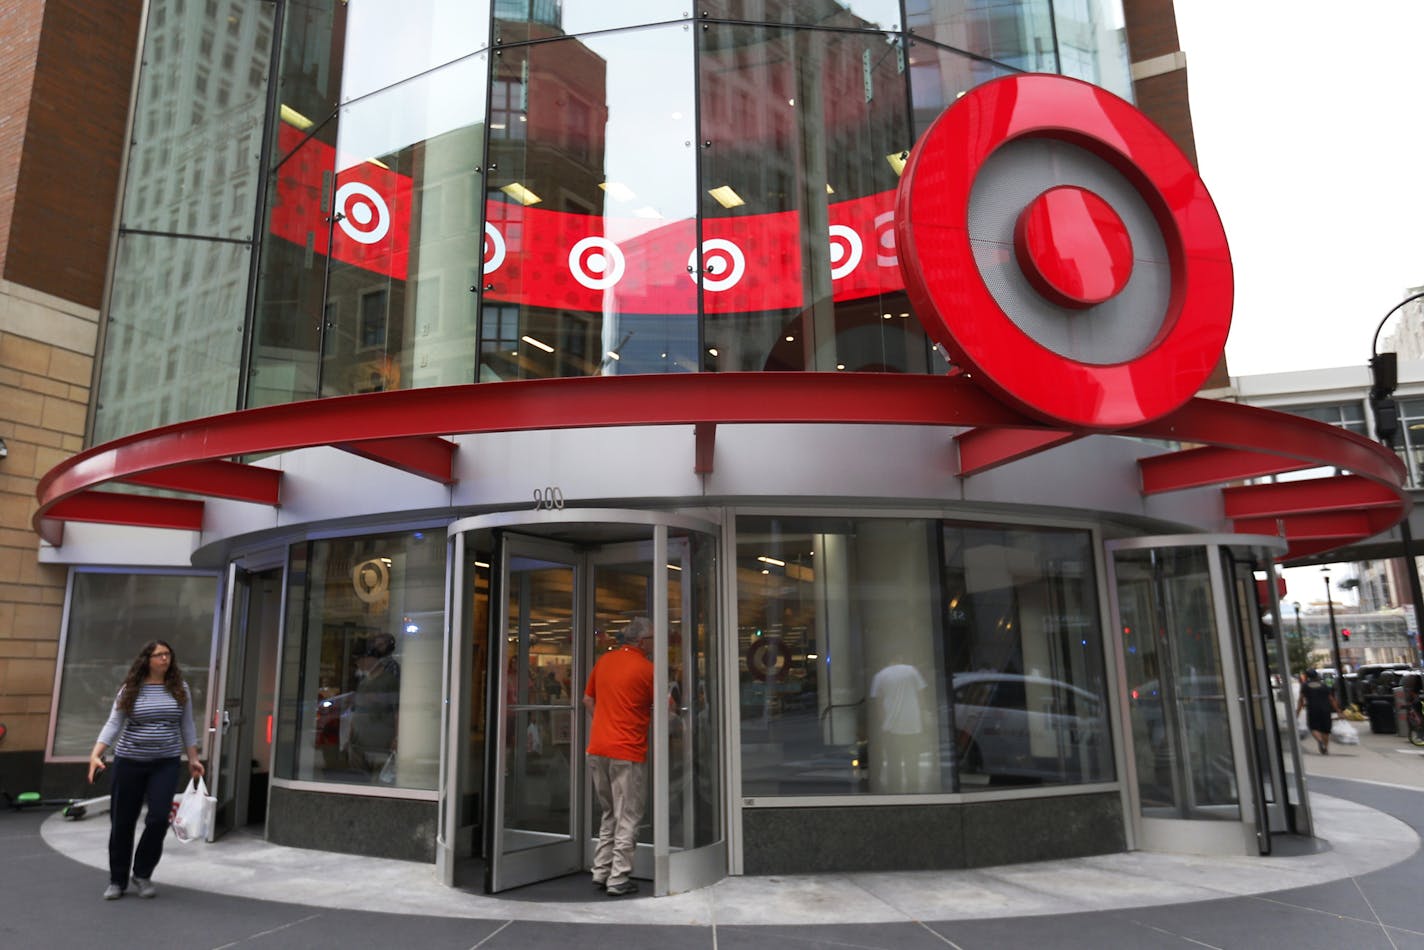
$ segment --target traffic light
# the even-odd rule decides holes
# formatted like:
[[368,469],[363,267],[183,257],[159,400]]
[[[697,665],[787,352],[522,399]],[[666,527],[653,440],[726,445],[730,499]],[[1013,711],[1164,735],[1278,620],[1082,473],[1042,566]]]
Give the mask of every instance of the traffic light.
[[1399,429],[1399,413],[1397,404],[1392,397],[1397,384],[1397,353],[1387,352],[1371,357],[1370,366],[1372,381],[1369,398],[1374,420],[1376,437],[1382,443],[1392,448]]
[[1351,632],[1348,628],[1341,628],[1341,635],[1342,639],[1347,640],[1350,638]]

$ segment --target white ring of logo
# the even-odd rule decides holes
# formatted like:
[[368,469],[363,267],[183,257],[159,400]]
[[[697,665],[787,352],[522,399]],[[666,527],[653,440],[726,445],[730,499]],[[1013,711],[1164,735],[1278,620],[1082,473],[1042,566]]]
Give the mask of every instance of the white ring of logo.
[[[569,254],[569,268],[574,279],[583,286],[592,290],[603,290],[615,286],[624,274],[626,263],[622,250],[613,242],[603,237],[586,237],[575,244]],[[591,248],[598,248],[602,250],[607,264],[603,277],[594,277],[585,270],[581,259],[583,252]]]
[[[337,223],[348,237],[361,244],[371,245],[378,242],[386,236],[391,227],[391,215],[385,201],[375,189],[362,182],[347,182],[338,188],[334,201],[336,214],[342,215]],[[360,230],[352,224],[352,214],[346,213],[346,203],[354,195],[365,198],[377,213],[377,224],[370,230]]]
[[487,221],[484,226],[484,232],[486,237],[490,242],[493,248],[493,252],[489,260],[484,263],[482,273],[487,275],[495,272],[502,265],[506,256],[506,243],[500,231]]
[[[898,265],[898,257],[894,224],[894,210],[882,212],[874,218],[873,222],[877,235],[877,248],[876,261],[878,265],[885,267],[893,267]],[[889,254],[881,254],[880,250],[889,250]]]
[[[730,261],[731,267],[725,276],[711,275],[709,271],[702,274],[702,285],[704,289],[715,292],[723,291],[734,287],[744,276],[746,268],[745,256],[741,249],[730,240],[719,238],[706,240],[701,246],[701,253],[705,255],[712,251],[722,251]],[[698,279],[700,268],[698,264],[699,250],[695,247],[688,259],[689,276],[695,283]]]
[[838,265],[836,263],[837,258],[835,245],[831,244],[831,258],[832,262],[831,275],[833,279],[840,279],[851,273],[860,263],[863,251],[863,246],[860,236],[851,228],[845,225],[831,225],[828,232],[828,236],[831,240],[838,236],[848,245],[849,257]]

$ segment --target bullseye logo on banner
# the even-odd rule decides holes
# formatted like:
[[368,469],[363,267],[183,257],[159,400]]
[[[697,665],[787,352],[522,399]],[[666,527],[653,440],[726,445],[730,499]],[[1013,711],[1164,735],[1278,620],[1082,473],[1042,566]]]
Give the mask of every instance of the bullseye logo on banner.
[[971,91],[937,119],[911,152],[897,196],[894,225],[908,294],[927,333],[946,348],[954,362],[1005,401],[1033,417],[1085,430],[1119,429],[1159,419],[1193,398],[1220,359],[1230,324],[1233,287],[1228,247],[1218,214],[1195,169],[1169,138],[1134,107],[1098,87],[1054,75],[1020,75],[993,81]]

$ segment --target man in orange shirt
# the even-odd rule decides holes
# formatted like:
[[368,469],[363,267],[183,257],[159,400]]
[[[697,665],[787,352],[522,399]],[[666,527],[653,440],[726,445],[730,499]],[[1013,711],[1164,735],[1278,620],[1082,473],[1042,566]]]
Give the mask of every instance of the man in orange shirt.
[[611,898],[638,892],[637,884],[630,879],[638,825],[644,811],[646,783],[644,766],[652,708],[654,668],[649,656],[653,648],[653,629],[647,618],[635,618],[617,637],[620,646],[599,658],[591,672],[582,702],[593,716],[587,753],[595,790],[602,813],[592,872],[593,885],[603,888]]

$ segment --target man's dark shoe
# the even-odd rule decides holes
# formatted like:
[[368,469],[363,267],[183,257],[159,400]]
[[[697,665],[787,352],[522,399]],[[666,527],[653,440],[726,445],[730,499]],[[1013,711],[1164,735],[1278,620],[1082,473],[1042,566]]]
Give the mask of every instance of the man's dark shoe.
[[606,888],[606,894],[610,897],[620,897],[638,893],[638,885],[633,881],[629,880],[620,884],[610,885]]
[[592,881],[593,887],[600,890],[605,889],[607,883],[606,879],[599,880],[601,879],[594,878]]

